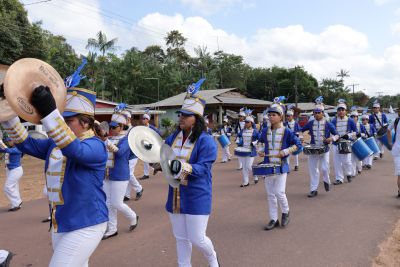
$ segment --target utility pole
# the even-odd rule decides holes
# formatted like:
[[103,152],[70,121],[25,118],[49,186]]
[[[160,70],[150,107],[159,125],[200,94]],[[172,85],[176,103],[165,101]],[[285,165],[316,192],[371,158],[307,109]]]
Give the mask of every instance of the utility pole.
[[354,107],[354,94],[355,94],[354,90],[355,86],[358,86],[360,84],[351,84],[346,87],[351,86],[352,86],[352,104]]

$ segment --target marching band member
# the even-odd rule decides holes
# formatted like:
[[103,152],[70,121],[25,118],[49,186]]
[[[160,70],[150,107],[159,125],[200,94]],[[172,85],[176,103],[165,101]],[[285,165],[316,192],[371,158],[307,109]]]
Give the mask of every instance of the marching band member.
[[[229,121],[227,117],[225,116],[223,120],[223,126],[220,128],[219,133],[221,135],[226,135],[229,140],[232,133],[232,129],[229,125],[228,123]],[[222,159],[221,163],[224,163],[231,160],[230,145],[226,145],[222,150]]]
[[[367,138],[375,136],[376,132],[375,126],[374,125],[369,123],[369,116],[365,114],[363,115],[362,116],[362,124],[363,128],[360,129],[362,129],[361,134],[363,138]],[[372,167],[373,159],[373,155],[370,156],[363,160],[363,167],[366,169],[371,169]]]
[[261,131],[265,128],[269,126],[270,126],[269,118],[268,117],[268,113],[266,109],[263,113],[263,120],[262,124],[260,128],[260,132]]
[[[358,110],[353,110],[350,115],[350,117],[354,122],[356,126],[357,137],[361,137],[363,135],[360,133],[365,132],[365,130],[363,124],[359,122],[358,117],[359,119],[359,115],[357,111]],[[356,176],[358,174],[356,173],[361,174],[362,168],[362,161],[360,161],[354,153],[351,153],[352,171],[352,176]]]
[[[341,139],[348,140],[355,137],[356,132],[356,128],[355,124],[353,120],[347,117],[347,107],[344,100],[340,98],[337,108],[337,116],[332,121],[332,123],[335,127],[338,134]],[[351,153],[343,154],[339,153],[338,144],[335,140],[333,147],[333,157],[335,173],[336,181],[332,184],[336,185],[343,184],[344,176],[345,174],[349,183],[352,181],[351,170],[352,166],[351,157]]]
[[269,216],[270,220],[268,224],[264,229],[267,230],[271,230],[279,225],[278,214],[278,202],[282,213],[281,222],[281,226],[284,227],[289,223],[289,206],[285,191],[287,174],[291,171],[287,159],[288,155],[296,151],[301,148],[301,143],[293,131],[283,126],[283,119],[284,113],[283,109],[279,103],[279,99],[277,98],[268,110],[268,114],[271,125],[271,127],[264,128],[259,137],[259,141],[264,144],[264,150],[258,154],[264,158],[263,164],[274,163],[281,165],[273,168],[278,168],[278,173],[276,174],[265,177],[265,188],[268,195]]
[[215,142],[212,137],[205,132],[205,124],[203,116],[205,104],[205,100],[200,97],[198,92],[204,79],[201,79],[195,84],[190,85],[187,90],[187,94],[180,111],[179,124],[178,130],[168,137],[165,142],[172,148],[177,156],[170,164],[171,172],[180,182],[179,188],[169,187],[168,198],[166,206],[172,226],[173,233],[176,239],[178,266],[191,266],[192,245],[195,245],[202,253],[207,260],[209,266],[214,267],[220,266],[211,240],[206,236],[206,232],[209,216],[211,211],[212,189],[212,166],[216,159],[217,155],[217,148]]
[[388,129],[388,137],[389,143],[392,139],[392,130],[394,130],[394,140],[392,146],[392,150],[391,150],[393,157],[395,168],[395,174],[397,177],[398,195],[396,196],[400,198],[400,122],[399,124],[400,118],[400,102],[398,105],[398,116],[390,125]]
[[119,104],[116,108],[111,118],[109,138],[106,142],[108,153],[107,170],[103,188],[107,196],[107,206],[109,213],[109,219],[107,231],[102,238],[105,239],[118,235],[117,222],[117,211],[121,211],[125,217],[129,220],[129,231],[133,231],[137,227],[138,221],[138,217],[134,211],[127,205],[123,201],[130,178],[129,160],[131,159],[133,154],[129,148],[127,134],[123,129],[128,123],[128,117],[126,113],[124,113],[125,104]]
[[[135,175],[135,169],[138,159],[136,155],[132,152],[130,157],[129,160],[129,169],[130,177],[125,194],[124,199],[124,201],[129,201],[131,197],[131,193],[132,189],[136,191],[135,201],[137,201],[142,197],[143,193],[143,188],[141,184],[138,181]],[[126,131],[127,131],[127,135],[129,132],[131,128],[132,130],[131,118],[131,114],[129,111],[125,110],[121,113],[126,114],[128,123]]]
[[[0,153],[5,153],[5,159],[6,179],[4,189],[5,194],[10,201],[11,207],[8,211],[12,212],[21,209],[22,201],[19,190],[19,181],[23,174],[23,169],[21,165],[21,158],[22,154],[20,150],[14,146],[14,141],[10,138],[4,138],[4,143],[0,139]],[[7,142],[8,146],[5,144]]]
[[[284,126],[287,127],[293,131],[298,138],[302,139],[302,135],[300,138],[301,128],[298,123],[298,122],[295,121],[294,116],[294,111],[291,109],[289,109],[286,114],[286,121],[284,122]],[[299,167],[299,156],[298,154],[296,155],[290,155],[288,158],[289,161],[293,156],[294,160],[294,162],[295,168],[294,166],[294,171],[298,171]]]
[[[74,88],[68,90],[65,110],[62,116],[57,108],[55,100],[47,86],[41,85],[35,88],[31,97],[31,102],[40,115],[43,126],[50,138],[42,140],[31,138],[17,117],[2,123],[3,128],[14,141],[18,149],[23,152],[46,161],[45,166],[46,181],[49,201],[51,208],[51,220],[53,255],[48,266],[88,266],[89,258],[99,244],[107,226],[108,214],[105,201],[106,197],[102,189],[107,157],[106,149],[103,141],[95,137],[93,130],[94,121],[95,93],[89,90]],[[66,82],[73,82],[66,87],[76,86],[75,79]],[[72,76],[79,75],[78,70]],[[25,81],[28,85],[33,81]]]
[[316,99],[316,105],[313,111],[314,120],[308,122],[301,130],[302,132],[309,131],[311,138],[310,144],[321,147],[325,147],[326,151],[320,154],[313,154],[308,156],[308,166],[310,178],[310,192],[307,196],[311,198],[318,195],[318,189],[320,177],[320,172],[322,172],[322,178],[324,183],[324,187],[326,192],[330,191],[330,184],[331,184],[329,175],[330,171],[329,160],[329,144],[334,140],[337,133],[335,128],[333,124],[326,120],[326,118],[324,115],[324,106],[322,103],[323,99],[321,97]]
[[[375,100],[373,104],[373,115],[372,113],[369,117],[369,123],[374,125],[375,128],[377,132],[381,129],[382,126],[387,124],[388,122],[386,115],[386,114],[380,112],[380,103],[377,101],[379,100]],[[382,158],[384,153],[384,146],[377,138],[376,140],[380,149],[379,157]],[[376,154],[375,156],[374,154],[374,159],[378,159],[378,154]]]
[[[161,137],[161,134],[159,130],[153,125],[149,123],[151,117],[148,109],[146,109],[145,113],[142,117],[142,125],[150,128],[160,135]],[[148,179],[150,178],[149,174],[150,172],[150,167],[149,163],[145,162],[143,162],[144,166],[144,175],[140,178],[138,179],[143,180]]]
[[[237,143],[239,147],[245,148],[251,151],[250,156],[238,156],[239,161],[241,161],[242,165],[242,169],[243,181],[240,187],[245,187],[249,186],[249,175],[252,171],[252,167],[254,160],[254,158],[257,154],[256,150],[256,146],[258,139],[259,132],[255,129],[254,124],[254,119],[251,114],[252,110],[246,109],[245,114],[247,115],[245,119],[245,126],[242,131],[238,133],[238,138],[239,142]],[[258,182],[258,177],[254,175],[254,183],[257,184]]]
[[[246,108],[241,108],[238,115],[238,122],[235,127],[235,131],[236,137],[235,143],[238,144],[240,143],[238,135],[241,134],[245,127],[245,119],[246,115],[244,111],[245,109]],[[242,162],[238,157],[239,167],[238,166],[237,170],[242,170],[243,166]]]
[[208,116],[204,116],[204,120],[206,125],[206,131],[211,137],[212,135],[212,130],[209,126],[209,121]]

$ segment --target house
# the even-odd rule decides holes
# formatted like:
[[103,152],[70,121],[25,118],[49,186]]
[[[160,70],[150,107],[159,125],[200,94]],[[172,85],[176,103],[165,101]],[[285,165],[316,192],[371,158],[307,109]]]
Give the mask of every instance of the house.
[[[218,124],[222,124],[222,120],[224,115],[235,119],[240,108],[246,107],[254,110],[252,115],[260,115],[266,108],[272,104],[272,102],[258,99],[249,98],[242,94],[235,88],[228,88],[226,89],[222,89],[202,90],[200,93],[201,97],[206,100],[206,105],[205,112],[212,126],[216,126]],[[154,103],[141,105],[134,105],[129,107],[138,110],[146,108],[161,109],[167,112],[159,117],[162,118],[168,118],[176,122],[177,116],[176,112],[180,109],[186,95],[186,92],[174,96]]]

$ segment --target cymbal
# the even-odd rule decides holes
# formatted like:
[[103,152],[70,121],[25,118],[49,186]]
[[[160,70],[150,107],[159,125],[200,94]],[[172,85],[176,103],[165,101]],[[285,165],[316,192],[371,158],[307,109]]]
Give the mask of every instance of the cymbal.
[[175,179],[173,174],[171,173],[170,166],[170,162],[176,158],[176,156],[174,152],[170,146],[164,143],[161,147],[160,160],[161,158],[160,163],[162,170],[163,173],[167,181],[171,187],[175,188],[179,187],[180,183],[179,180]]
[[145,162],[150,163],[155,163],[160,162],[160,150],[163,142],[160,136],[153,130],[148,127],[142,126],[136,126],[131,129],[128,134],[128,139],[129,147],[138,158]]
[[35,88],[40,85],[48,86],[55,100],[58,110],[62,113],[65,107],[67,90],[65,88],[63,80],[56,70],[52,66],[45,62],[38,59],[30,58],[25,58],[17,61],[12,64],[7,71],[4,80],[4,93],[9,104],[18,116],[29,122],[36,124],[40,124],[41,117],[30,103],[32,93]]

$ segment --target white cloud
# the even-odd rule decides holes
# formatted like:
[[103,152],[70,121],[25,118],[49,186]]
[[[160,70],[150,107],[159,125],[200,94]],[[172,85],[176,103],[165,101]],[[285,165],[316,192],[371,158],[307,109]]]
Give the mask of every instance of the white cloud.
[[216,12],[225,13],[229,10],[229,8],[235,5],[239,5],[243,8],[246,9],[255,7],[255,5],[254,1],[250,0],[245,1],[243,0],[178,0],[187,7],[188,5],[191,9],[196,11],[204,15],[210,15],[216,13]]
[[390,26],[392,34],[399,34],[400,32],[400,22],[396,22],[398,23],[393,24]]
[[274,65],[286,67],[301,65],[318,79],[327,78],[336,78],[336,73],[341,69],[350,70],[350,77],[346,79],[346,83],[357,83],[361,85],[357,89],[366,88],[366,92],[373,96],[378,90],[393,94],[398,93],[397,87],[400,83],[400,46],[389,47],[378,56],[371,56],[367,36],[363,33],[344,25],[331,25],[319,33],[310,33],[300,25],[291,25],[286,27],[258,29],[252,37],[244,38],[215,27],[202,17],[184,17],[179,14],[169,16],[156,13],[148,14],[132,26],[117,20],[109,20],[105,21],[101,14],[84,10],[80,10],[86,15],[78,15],[80,11],[75,10],[79,7],[78,1],[74,0],[75,5],[68,7],[68,2],[61,9],[53,5],[47,5],[35,10],[32,5],[29,9],[29,16],[33,19],[43,19],[44,27],[56,34],[63,34],[79,52],[86,54],[84,47],[88,38],[93,37],[100,30],[104,31],[110,39],[118,36],[118,44],[121,48],[120,53],[134,46],[142,50],[149,45],[157,44],[165,47],[165,38],[167,31],[178,30],[188,39],[186,48],[189,53],[193,54],[193,48],[200,46],[206,46],[211,53],[219,48],[226,52],[242,55],[247,63],[254,66],[270,67]]
[[380,6],[384,5],[393,1],[394,0],[374,0],[374,3],[379,6]]

